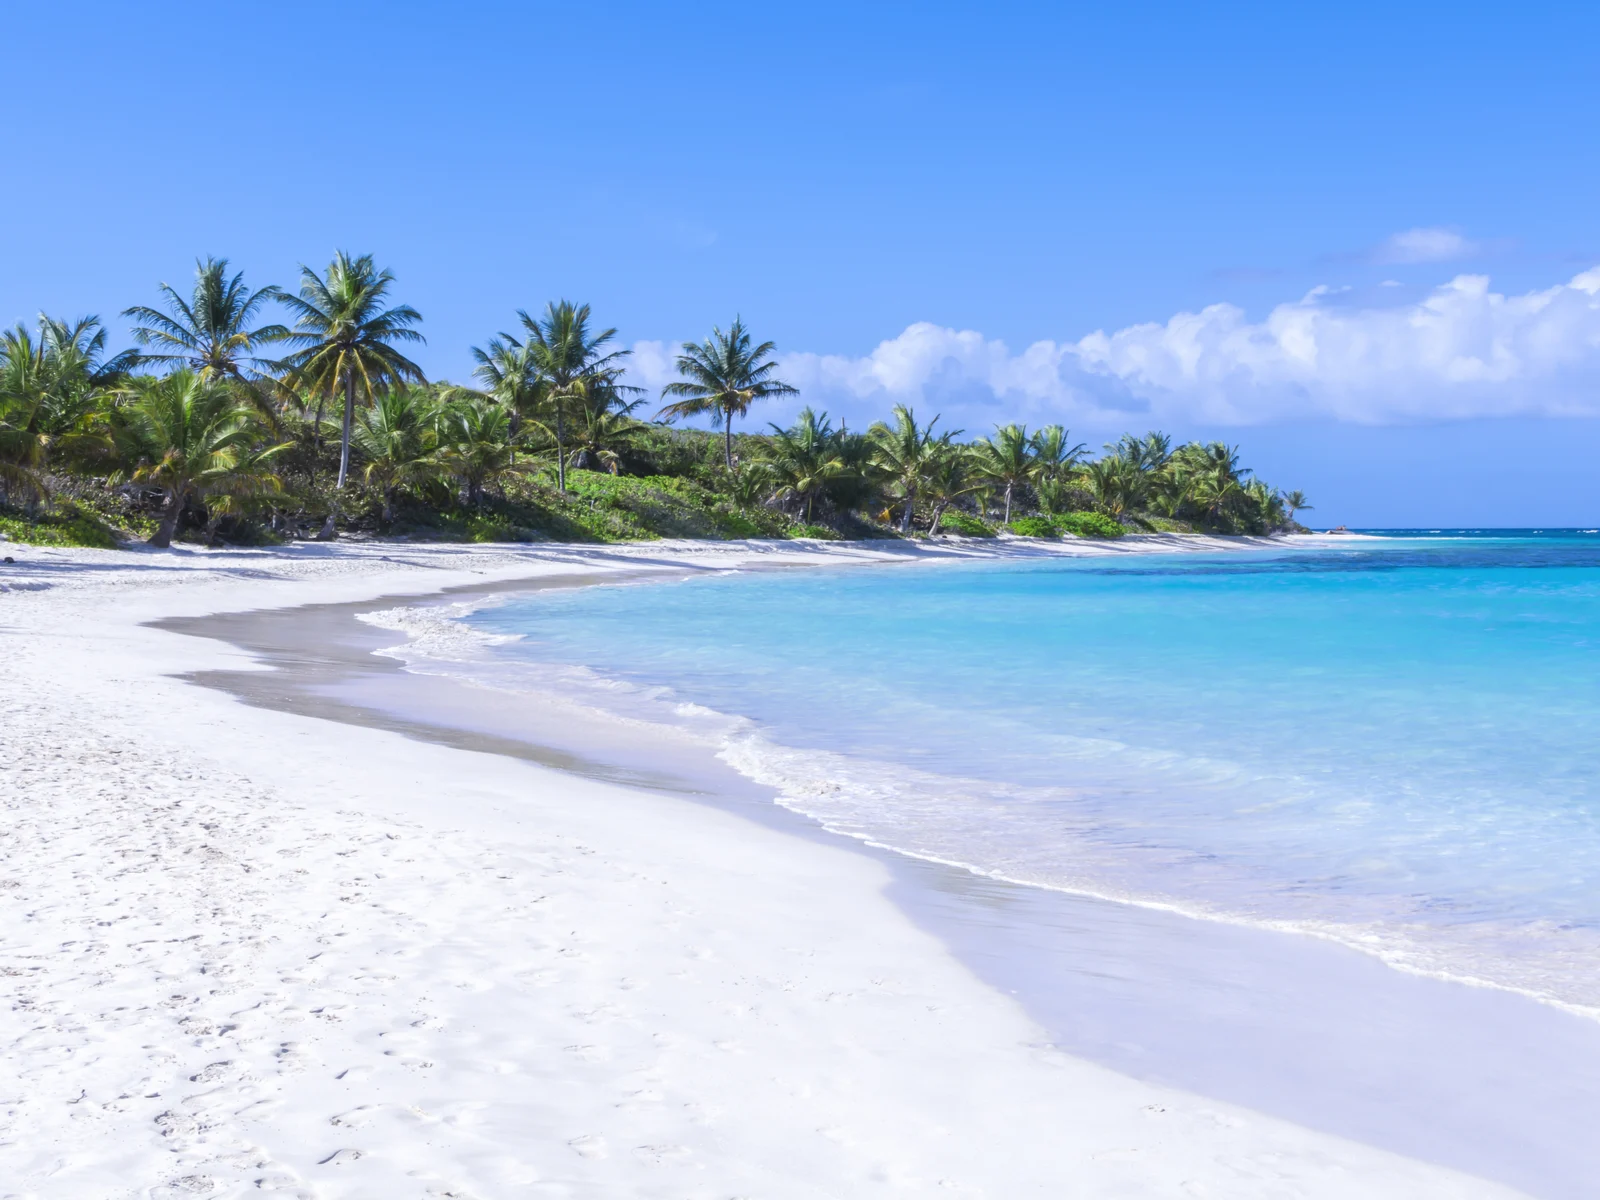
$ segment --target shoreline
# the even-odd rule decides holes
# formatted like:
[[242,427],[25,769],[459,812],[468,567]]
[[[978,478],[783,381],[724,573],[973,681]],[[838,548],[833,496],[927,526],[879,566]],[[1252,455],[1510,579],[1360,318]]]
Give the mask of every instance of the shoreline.
[[[442,586],[694,560],[695,568],[726,568],[735,555],[652,545],[647,553],[338,547],[306,552],[133,555],[35,551],[0,577],[11,690],[6,721],[31,737],[6,755],[11,926],[3,984],[12,996],[4,1097],[13,1137],[0,1155],[19,1195],[195,1195],[258,1187],[294,1194],[581,1195],[922,1193],[942,1185],[953,1195],[1124,1194],[1499,1196],[1506,1188],[1182,1091],[1143,1083],[1042,1045],[1038,1026],[884,898],[890,874],[858,852],[815,845],[698,804],[509,759],[242,705],[174,677],[199,670],[259,670],[246,653],[146,626],[153,619],[440,592]],[[843,554],[804,547],[783,560],[839,562]]]
[[[1600,1153],[1585,1152],[1587,1115],[1600,1104],[1582,1081],[1600,1077],[1600,1028],[1589,1013],[1513,989],[1414,970],[1314,930],[1188,912],[1176,906],[1029,883],[920,855],[830,828],[707,753],[649,735],[648,725],[547,704],[443,675],[413,672],[389,653],[417,633],[359,619],[389,606],[392,597],[328,608],[312,635],[265,636],[259,622],[295,612],[241,614],[173,623],[167,627],[248,649],[272,673],[234,672],[195,680],[249,703],[384,728],[462,748],[521,756],[566,770],[680,795],[782,833],[866,855],[893,874],[889,894],[905,914],[940,939],[970,969],[1022,1005],[1057,1047],[1144,1080],[1226,1100],[1331,1133],[1554,1195],[1576,1195],[1600,1167]],[[678,576],[659,572],[451,590],[413,602],[422,607],[537,588],[633,583]],[[626,761],[573,758],[574,746],[614,747],[630,739],[645,741]],[[332,640],[347,674],[340,680],[310,667],[313,653],[326,654]],[[1268,1048],[1293,1070],[1254,1062]],[[624,779],[643,762],[661,770]]]

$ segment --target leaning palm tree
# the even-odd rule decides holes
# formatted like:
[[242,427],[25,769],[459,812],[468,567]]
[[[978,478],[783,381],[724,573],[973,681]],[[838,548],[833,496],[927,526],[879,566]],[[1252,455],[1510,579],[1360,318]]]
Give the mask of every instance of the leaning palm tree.
[[548,303],[544,314],[537,319],[520,310],[518,315],[527,333],[530,356],[543,386],[543,423],[555,440],[558,490],[566,492],[567,424],[575,412],[604,396],[613,396],[632,389],[620,384],[624,360],[632,351],[605,349],[617,333],[614,328],[597,331],[590,330],[590,306],[563,301]]
[[662,395],[682,398],[661,408],[660,415],[669,419],[713,413],[725,426],[725,459],[728,472],[734,472],[731,426],[734,416],[744,417],[755,400],[798,394],[797,389],[772,376],[778,365],[768,357],[775,351],[775,343],[769,341],[753,346],[751,336],[737,316],[726,334],[717,326],[705,342],[685,344],[674,365],[683,378],[665,387]]
[[256,411],[222,383],[206,379],[185,367],[163,377],[138,376],[126,387],[126,402],[114,411],[113,438],[121,466],[113,477],[151,485],[164,492],[161,519],[149,545],[168,548],[188,500],[211,500],[217,511],[226,511],[241,501],[281,491],[281,483],[269,463],[286,445],[260,447],[263,430]]
[[1029,481],[1037,468],[1037,459],[1025,426],[1010,424],[997,428],[995,435],[974,444],[976,472],[998,487],[1004,489],[1004,523],[1010,523],[1016,489]]
[[893,411],[893,425],[879,423],[871,427],[868,435],[871,442],[871,464],[896,491],[903,505],[900,527],[901,534],[909,533],[920,489],[934,465],[942,459],[951,440],[959,431],[949,432],[935,437],[933,430],[938,420],[937,416],[925,426],[918,426],[913,410],[903,405],[896,405]]
[[286,339],[300,348],[283,361],[298,379],[322,396],[343,395],[344,406],[337,488],[343,489],[348,475],[351,437],[358,394],[370,399],[393,384],[409,381],[425,381],[422,369],[399,352],[394,343],[426,341],[412,326],[423,318],[408,305],[389,306],[387,296],[394,278],[389,270],[378,271],[370,254],[353,258],[341,250],[322,276],[302,264],[302,282],[298,296],[281,296],[296,317],[295,329]]
[[1296,512],[1312,510],[1314,506],[1310,504],[1304,492],[1297,489],[1289,492],[1282,497],[1282,501],[1287,511],[1287,519],[1292,522]]
[[364,479],[383,488],[382,520],[387,525],[394,521],[396,499],[402,490],[421,487],[439,476],[441,468],[437,455],[437,404],[426,386],[398,385],[379,395],[375,402],[358,413],[353,431],[353,441],[365,461]]
[[168,368],[185,366],[206,378],[244,385],[261,382],[277,365],[257,353],[265,347],[290,337],[287,327],[273,322],[251,329],[263,304],[280,299],[282,293],[275,285],[253,291],[244,285],[242,272],[228,277],[228,259],[207,258],[197,261],[194,284],[188,300],[166,282],[160,285],[165,311],[145,306],[126,308],[122,315],[140,322],[131,332],[138,345],[155,348],[153,352],[135,352],[134,363]]

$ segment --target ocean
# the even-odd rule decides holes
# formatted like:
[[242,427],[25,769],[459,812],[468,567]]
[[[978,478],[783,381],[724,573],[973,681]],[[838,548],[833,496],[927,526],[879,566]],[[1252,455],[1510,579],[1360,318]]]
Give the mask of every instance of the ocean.
[[448,667],[500,689],[552,691],[620,718],[677,729],[830,830],[911,855],[1024,884],[1335,940],[1408,972],[1507,988],[1593,1017],[1600,1007],[1600,533],[1527,531],[1395,531],[1338,545],[1259,551],[727,572],[503,596],[460,617],[488,648]]

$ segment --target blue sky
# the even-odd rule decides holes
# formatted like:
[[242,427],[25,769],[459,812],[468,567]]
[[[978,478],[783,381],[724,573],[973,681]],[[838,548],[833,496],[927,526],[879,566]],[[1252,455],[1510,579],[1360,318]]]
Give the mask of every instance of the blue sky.
[[470,347],[553,296],[585,299],[640,352],[640,378],[656,384],[671,345],[738,314],[777,343],[810,400],[862,423],[901,399],[975,432],[1003,416],[1063,420],[1092,445],[1129,427],[1235,441],[1266,478],[1313,493],[1318,521],[1359,524],[1600,523],[1600,349],[1597,106],[1591,59],[1600,10],[1580,5],[726,5],[328,4],[124,6],[87,0],[67,19],[38,6],[9,14],[3,96],[14,132],[0,194],[6,237],[0,320],[98,311],[120,334],[119,310],[187,277],[197,254],[225,254],[256,283],[293,284],[301,261],[321,266],[337,246],[376,254],[426,319],[423,363],[434,377],[465,378]]

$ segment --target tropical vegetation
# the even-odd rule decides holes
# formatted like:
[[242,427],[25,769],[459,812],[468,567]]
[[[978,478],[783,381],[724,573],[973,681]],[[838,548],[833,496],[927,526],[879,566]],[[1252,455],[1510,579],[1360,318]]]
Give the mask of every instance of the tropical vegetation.
[[470,350],[476,368],[467,384],[428,379],[407,352],[423,341],[421,313],[396,298],[396,277],[370,256],[339,253],[321,273],[303,266],[298,291],[252,286],[222,258],[200,259],[187,291],[161,283],[151,304],[126,308],[133,348],[111,356],[108,330],[93,316],[71,322],[44,316],[0,334],[0,533],[13,539],[112,546],[120,541],[240,543],[360,536],[472,540],[621,540],[656,537],[1116,537],[1128,532],[1272,533],[1297,529],[1295,515],[1312,507],[1301,491],[1279,492],[1243,466],[1237,447],[1221,442],[1176,444],[1160,432],[1125,436],[1095,457],[1062,426],[1007,423],[969,435],[899,404],[884,420],[857,431],[811,405],[758,431],[734,426],[800,393],[781,379],[776,344],[758,340],[740,318],[681,348],[655,420],[637,414],[650,397],[628,379],[629,353],[583,304],[556,299]]

